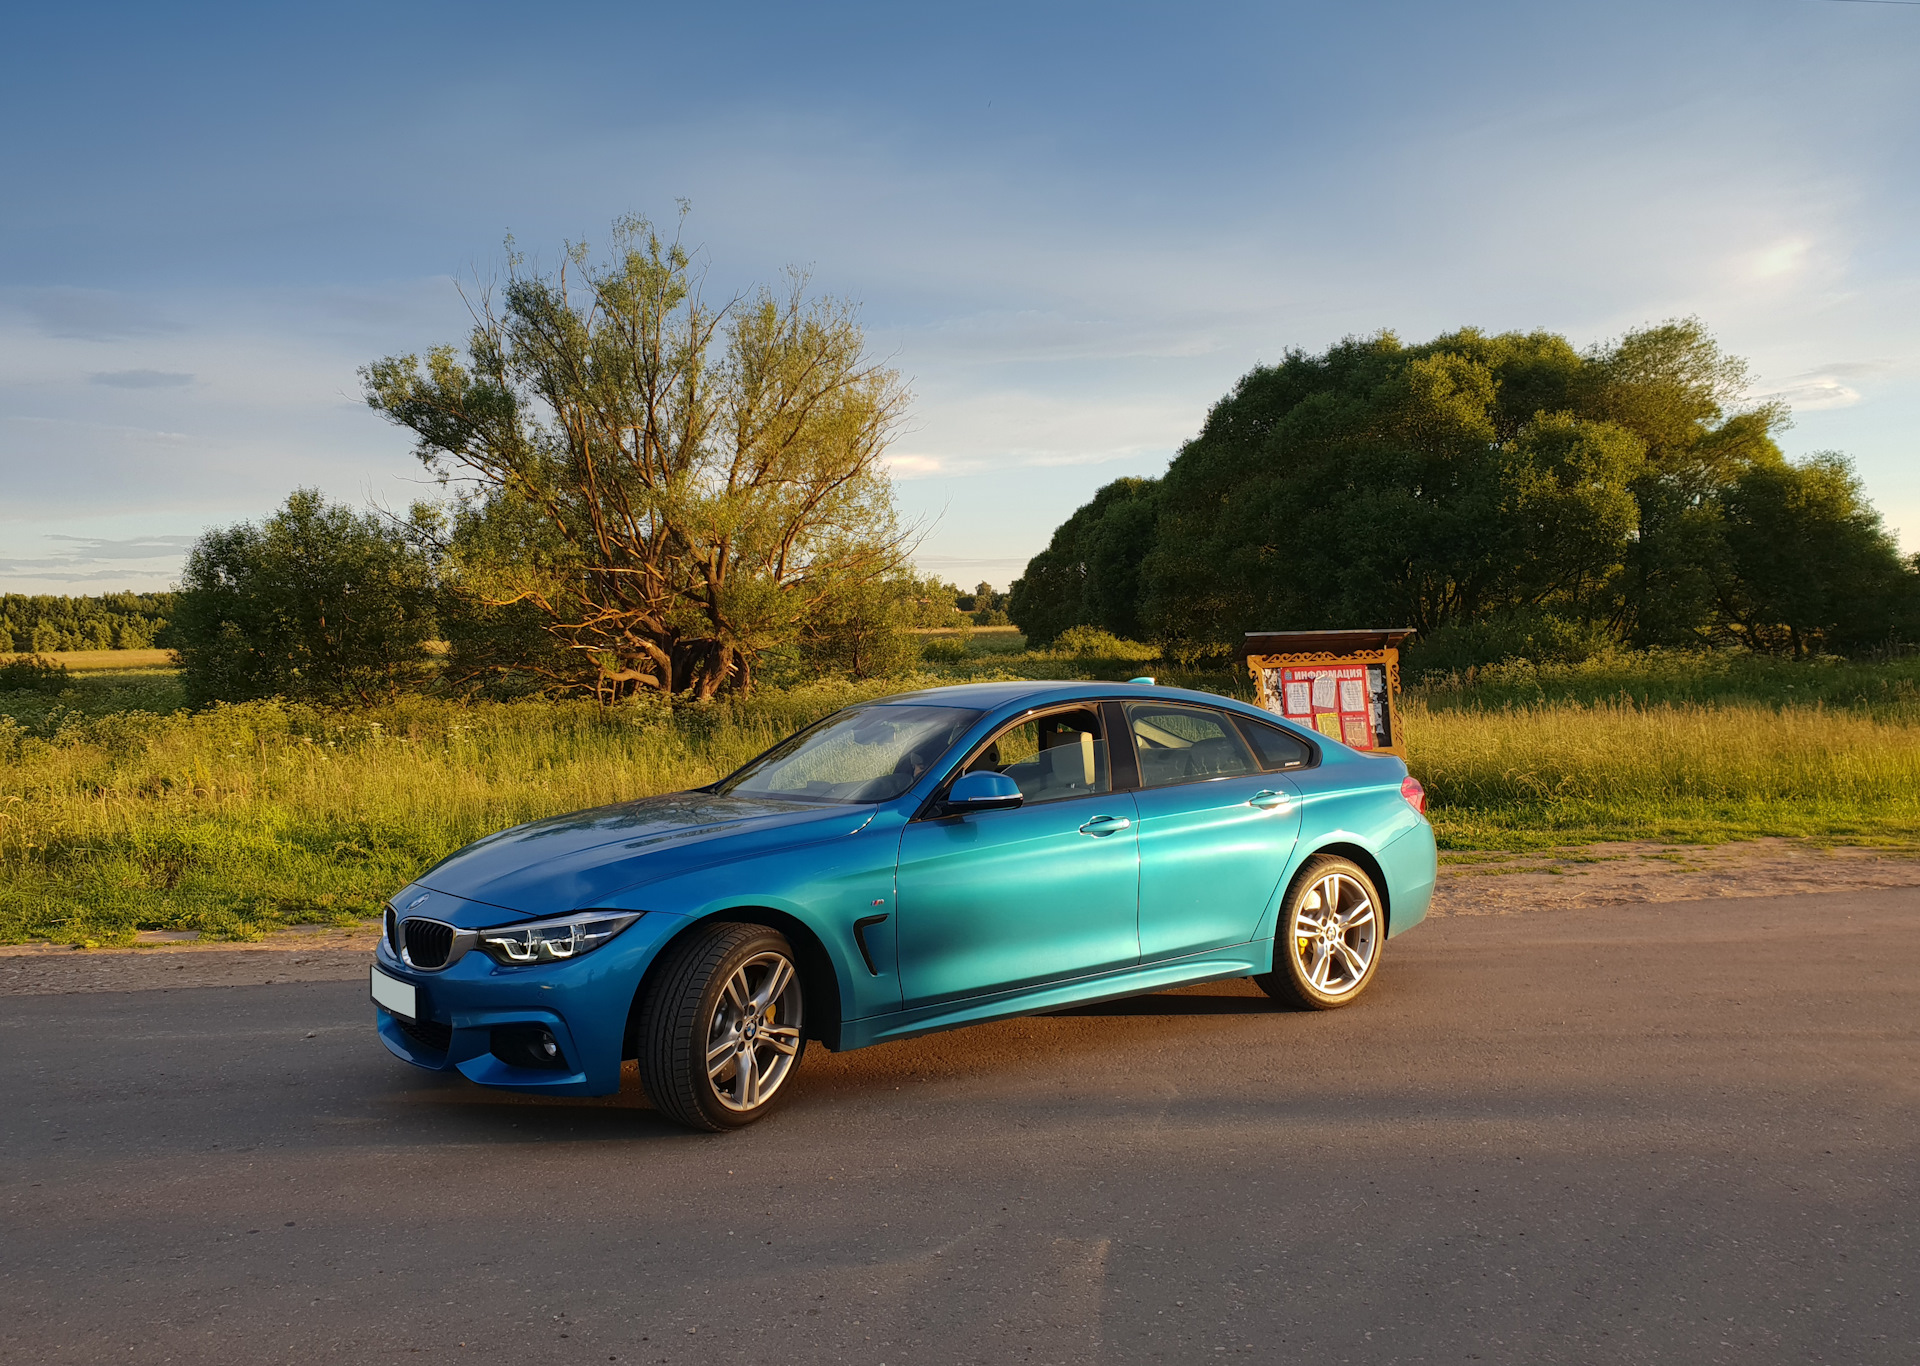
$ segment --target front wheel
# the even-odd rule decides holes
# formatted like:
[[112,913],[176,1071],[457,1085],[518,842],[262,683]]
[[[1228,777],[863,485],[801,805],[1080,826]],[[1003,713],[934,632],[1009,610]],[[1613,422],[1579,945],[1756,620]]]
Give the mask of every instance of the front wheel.
[[1367,873],[1348,859],[1326,856],[1310,860],[1295,877],[1281,911],[1279,931],[1275,939],[1273,971],[1254,979],[1269,996],[1303,1008],[1324,1010],[1344,1006],[1357,999],[1377,973],[1385,937],[1385,923],[1378,892]]
[[637,1033],[640,1076],[649,1098],[664,1115],[688,1127],[713,1131],[741,1128],[767,1115],[785,1092],[804,1049],[804,1001],[792,947],[777,931],[759,925],[717,924],[706,927],[671,949],[642,1004]]

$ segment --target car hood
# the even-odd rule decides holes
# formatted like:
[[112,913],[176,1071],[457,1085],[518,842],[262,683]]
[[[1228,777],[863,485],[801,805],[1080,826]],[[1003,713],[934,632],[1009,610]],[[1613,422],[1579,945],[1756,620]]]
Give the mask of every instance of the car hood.
[[487,837],[450,855],[419,878],[415,887],[526,914],[551,914],[594,906],[618,890],[698,866],[792,844],[803,844],[853,833],[873,818],[874,806],[824,805],[760,797],[746,798],[687,792],[604,807],[518,826]]

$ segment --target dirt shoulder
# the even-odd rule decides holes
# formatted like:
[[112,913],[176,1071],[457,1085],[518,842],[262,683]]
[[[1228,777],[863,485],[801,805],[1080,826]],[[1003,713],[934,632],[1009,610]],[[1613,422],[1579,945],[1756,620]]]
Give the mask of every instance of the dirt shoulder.
[[365,976],[378,935],[378,926],[348,929],[302,927],[279,933],[257,943],[197,942],[188,937],[148,933],[136,947],[86,950],[43,944],[0,946],[0,994],[48,994],[270,984],[278,982],[347,980]]
[[[1536,854],[1445,854],[1432,913],[1436,916],[1502,915],[1629,902],[1661,902],[1839,892],[1920,885],[1920,853],[1849,847],[1828,848],[1787,840],[1774,839],[1713,846],[1614,843]],[[365,977],[379,929],[372,925],[350,929],[295,928],[254,944],[200,943],[185,937],[149,933],[133,948],[85,950],[49,945],[0,946],[0,994],[56,994],[348,980]]]
[[1920,885],[1920,852],[1854,847],[1824,847],[1783,838],[1706,846],[1629,842],[1606,843],[1536,854],[1444,854],[1432,914],[1439,916],[1493,915],[1630,902],[1640,903],[1839,892]]

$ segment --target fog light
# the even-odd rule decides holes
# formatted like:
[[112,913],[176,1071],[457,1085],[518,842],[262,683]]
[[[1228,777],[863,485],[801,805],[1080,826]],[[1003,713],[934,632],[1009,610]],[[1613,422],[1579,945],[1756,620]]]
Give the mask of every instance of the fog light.
[[491,1053],[500,1061],[510,1066],[546,1070],[568,1070],[568,1065],[557,1040],[551,1030],[542,1026],[529,1024],[496,1027],[491,1033]]

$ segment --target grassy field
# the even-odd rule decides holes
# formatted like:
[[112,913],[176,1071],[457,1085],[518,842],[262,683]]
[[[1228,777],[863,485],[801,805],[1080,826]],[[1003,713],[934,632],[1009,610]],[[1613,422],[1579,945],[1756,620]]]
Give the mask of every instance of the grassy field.
[[159,649],[123,650],[103,649],[93,650],[48,652],[35,656],[14,655],[0,652],[0,664],[18,658],[34,658],[51,659],[73,672],[120,671],[135,669],[171,668],[172,651]]
[[[191,928],[216,937],[247,938],[288,922],[358,920],[432,861],[479,835],[525,819],[697,784],[724,773],[798,726],[862,696],[981,677],[1126,677],[1149,671],[1167,682],[1246,694],[1243,677],[1182,673],[1141,661],[1033,654],[1015,633],[982,631],[929,652],[927,673],[879,684],[826,684],[674,712],[659,706],[601,710],[588,703],[459,704],[426,698],[346,714],[269,701],[188,713],[170,670],[155,666],[78,672],[66,692],[0,694],[0,941],[126,942],[138,928]],[[1706,841],[1777,834],[1831,841],[1913,844],[1920,826],[1920,704],[1913,661],[1878,666],[1645,656],[1555,671],[1514,667],[1428,682],[1406,699],[1413,769],[1429,787],[1435,826],[1448,849],[1522,849],[1614,838]]]
[[1690,842],[1775,835],[1905,846],[1920,842],[1920,724],[1859,711],[1745,702],[1718,705],[1555,702],[1493,708],[1436,707],[1416,698],[1405,711],[1410,767],[1428,788],[1434,824],[1444,847],[1455,849],[1527,849],[1608,839],[1648,839]]
[[1718,707],[1756,705],[1768,708],[1824,706],[1920,724],[1920,656],[1880,663],[1827,658],[1800,661],[1734,652],[1707,654],[1657,651],[1597,658],[1577,665],[1509,663],[1458,674],[1412,676],[1417,668],[1417,654],[1408,672],[1416,694],[1433,711],[1483,711],[1551,703],[1611,704],[1638,707],[1705,705]]

